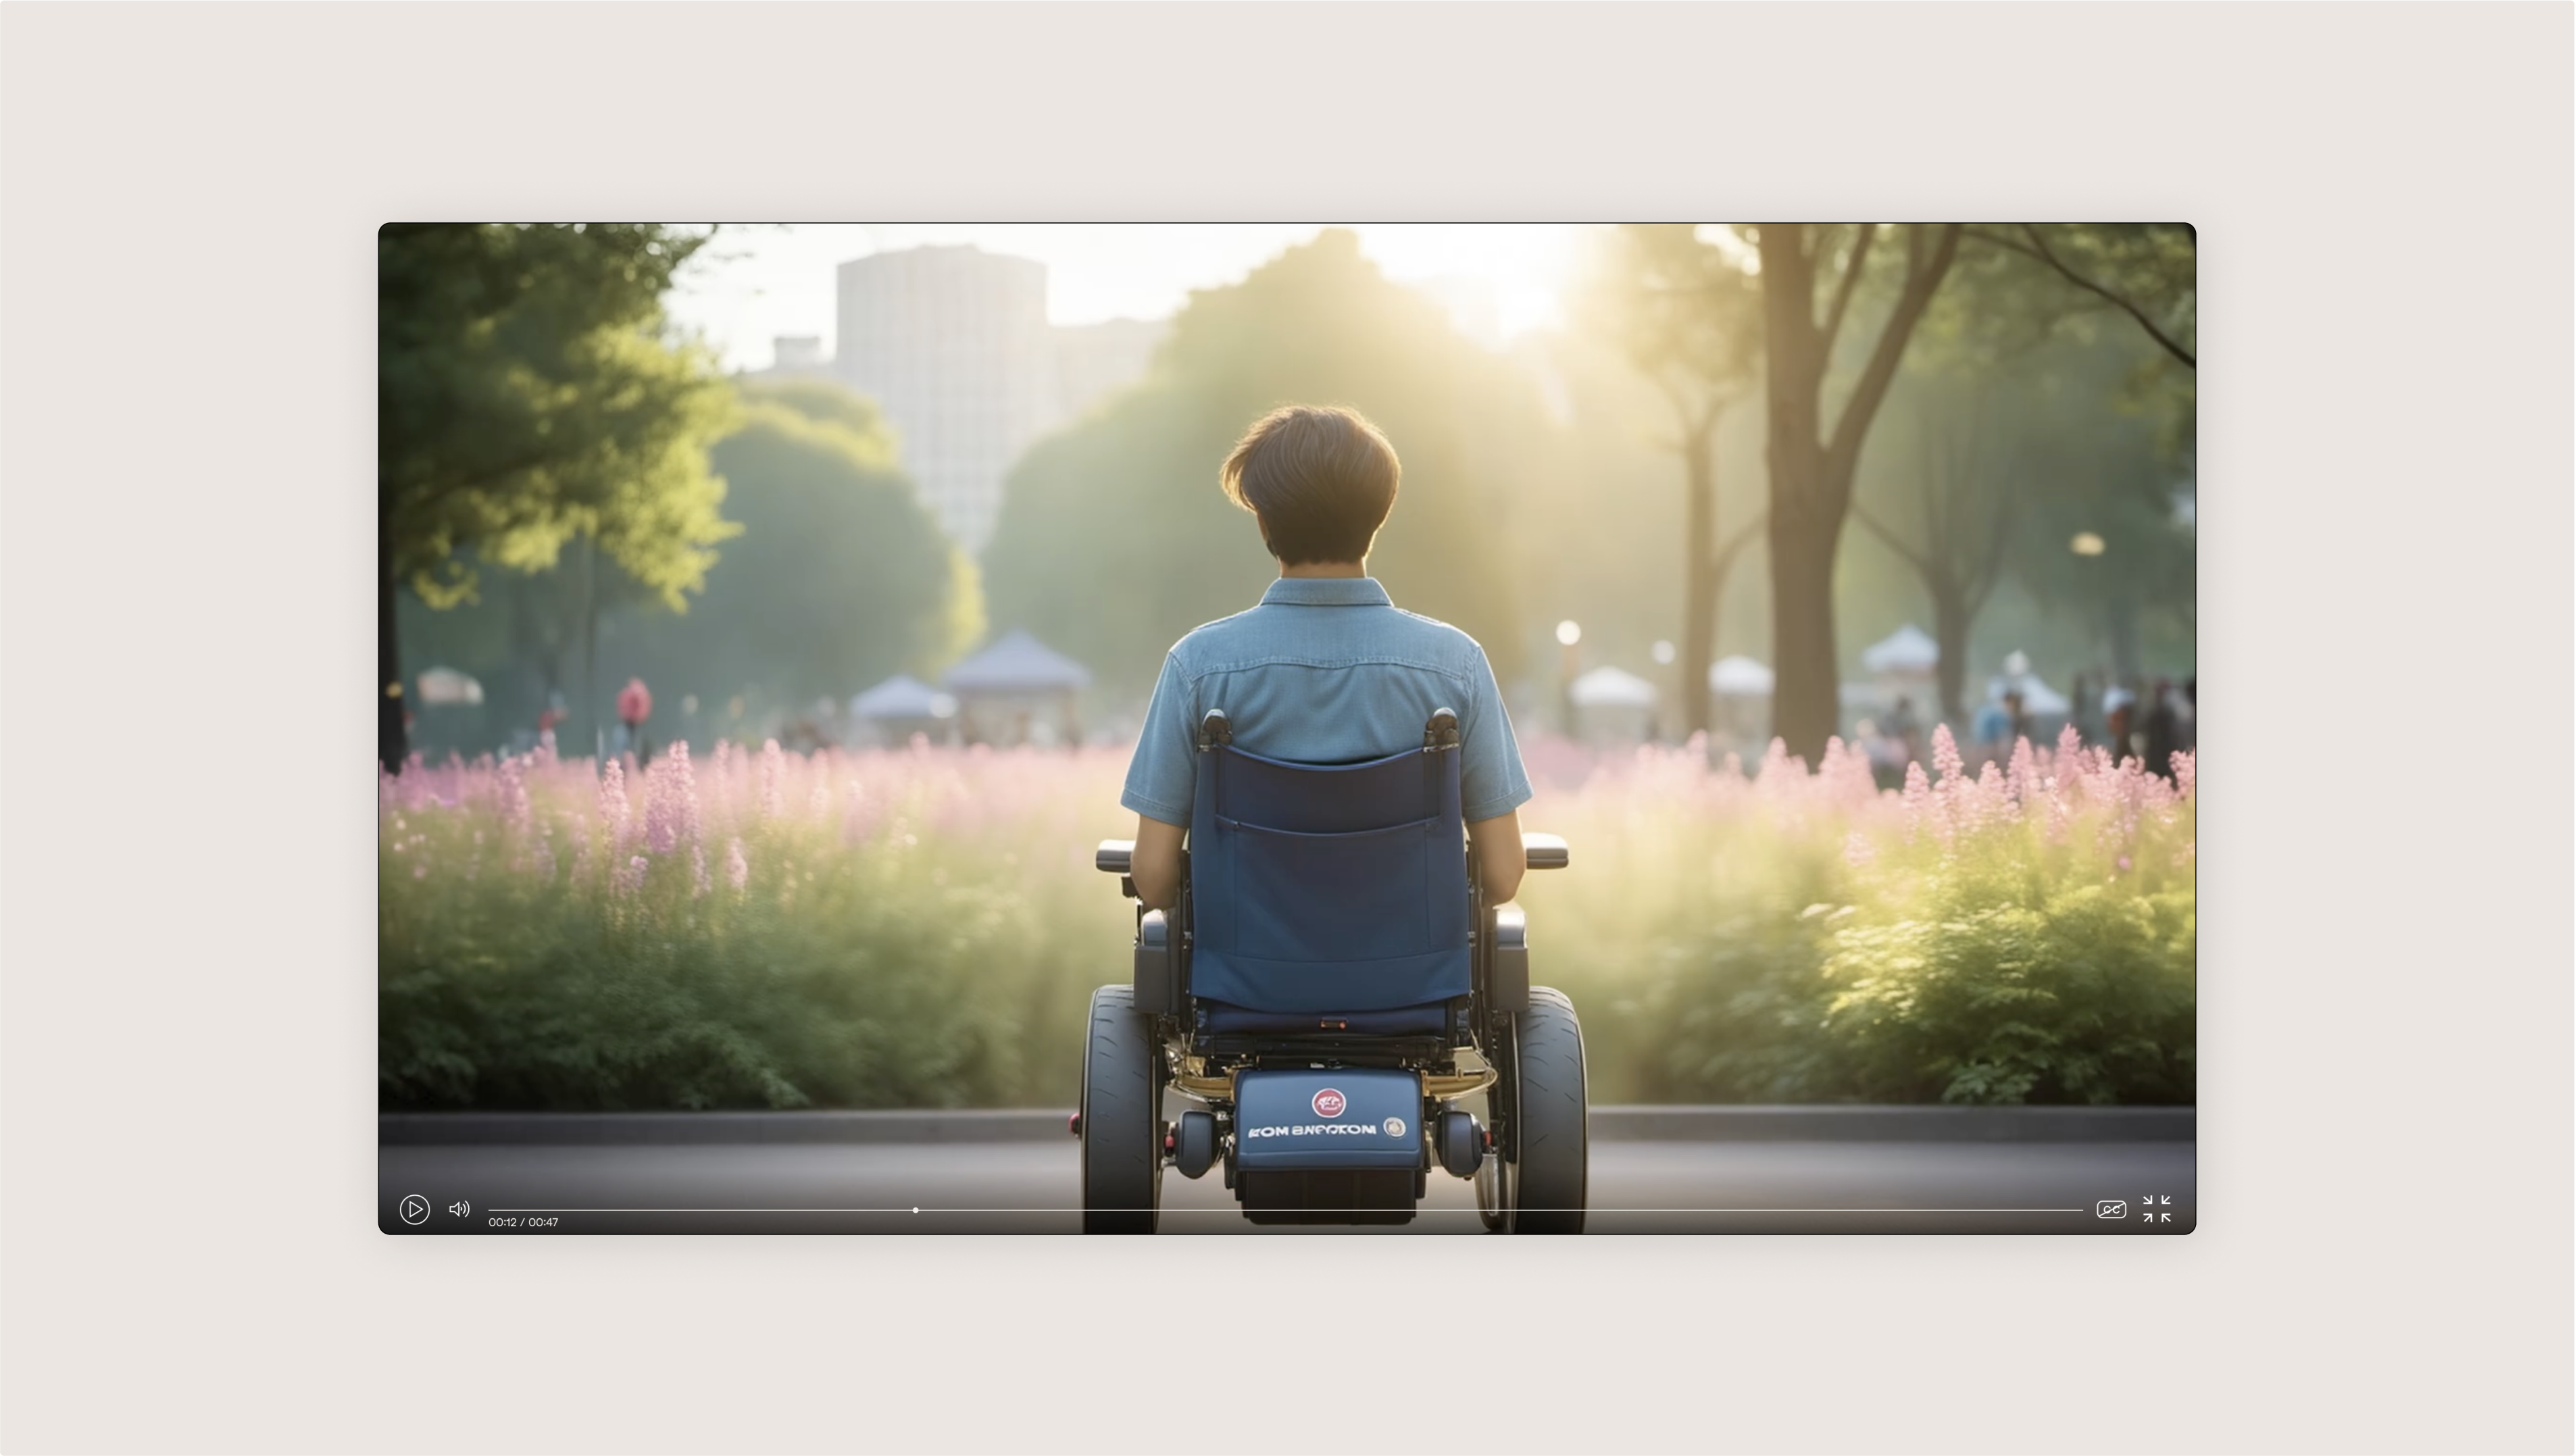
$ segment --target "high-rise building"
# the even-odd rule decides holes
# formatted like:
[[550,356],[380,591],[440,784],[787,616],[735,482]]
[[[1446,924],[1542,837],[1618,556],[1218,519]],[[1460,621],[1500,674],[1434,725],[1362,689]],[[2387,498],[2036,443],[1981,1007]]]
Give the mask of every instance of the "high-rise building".
[[741,377],[747,380],[765,383],[831,378],[831,361],[823,350],[821,336],[773,336],[775,362],[770,368],[746,371]]
[[1048,429],[1072,423],[1105,398],[1146,375],[1156,351],[1171,329],[1168,320],[1119,319],[1080,326],[1059,326],[1054,329],[1054,387]]
[[833,370],[843,382],[878,401],[899,434],[903,462],[948,532],[971,552],[981,553],[999,517],[1003,474],[1044,425],[1052,406],[1052,340],[1046,318],[1045,265],[963,246],[929,246],[873,255],[840,265],[838,273],[838,353]]

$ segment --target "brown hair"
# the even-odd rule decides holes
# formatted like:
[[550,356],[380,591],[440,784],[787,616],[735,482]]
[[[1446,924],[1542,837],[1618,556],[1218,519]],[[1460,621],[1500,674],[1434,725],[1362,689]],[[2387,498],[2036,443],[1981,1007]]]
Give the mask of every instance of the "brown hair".
[[1385,437],[1359,413],[1345,408],[1294,405],[1277,409],[1254,424],[1233,449],[1221,469],[1221,483],[1227,497],[1257,515],[1270,551],[1284,566],[1363,560],[1393,503],[1399,484],[1400,464]]

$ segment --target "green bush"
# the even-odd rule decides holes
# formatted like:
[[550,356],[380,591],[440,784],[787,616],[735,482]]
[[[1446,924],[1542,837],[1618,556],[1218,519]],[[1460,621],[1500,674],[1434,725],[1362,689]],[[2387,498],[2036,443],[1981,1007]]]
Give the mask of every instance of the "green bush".
[[[1090,990],[1127,977],[1132,912],[1090,863],[1092,843],[1132,822],[1113,809],[1125,754],[929,750],[801,755],[724,748],[702,765],[676,752],[633,783],[549,759],[414,769],[383,784],[378,1060],[382,1106],[557,1108],[1069,1105],[1077,1096]],[[1573,867],[1527,879],[1534,977],[1572,995],[1584,1022],[1594,1101],[2189,1103],[2194,1098],[2195,922],[2191,794],[2087,755],[2030,755],[2018,766],[1881,796],[1854,762],[1835,754],[1814,774],[1773,762],[1752,779],[1678,753],[1649,752],[1549,775],[1523,820],[1572,839]]]

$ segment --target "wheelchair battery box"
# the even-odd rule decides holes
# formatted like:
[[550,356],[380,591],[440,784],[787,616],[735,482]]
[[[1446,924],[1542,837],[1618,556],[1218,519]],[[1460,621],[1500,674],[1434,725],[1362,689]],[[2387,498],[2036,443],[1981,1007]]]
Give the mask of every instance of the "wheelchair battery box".
[[1236,1082],[1235,1132],[1238,1166],[1246,1173],[1314,1169],[1410,1170],[1424,1165],[1423,1093],[1416,1073],[1388,1068],[1267,1069],[1242,1071]]

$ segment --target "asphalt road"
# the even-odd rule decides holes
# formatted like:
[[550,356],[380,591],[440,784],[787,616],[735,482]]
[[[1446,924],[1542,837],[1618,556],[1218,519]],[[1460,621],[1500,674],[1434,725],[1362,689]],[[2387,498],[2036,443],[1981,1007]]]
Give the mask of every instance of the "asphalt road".
[[[944,1232],[1075,1232],[1080,1228],[1078,1143],[1064,1135],[950,1142],[865,1140],[444,1142],[389,1138],[380,1148],[379,1224],[387,1233]],[[2195,1225],[2195,1147],[2190,1140],[1968,1140],[1951,1136],[1806,1137],[1773,1133],[1695,1139],[1603,1137],[1597,1123],[1590,1151],[1589,1232],[1827,1232],[2188,1233]],[[1396,1229],[1256,1228],[1244,1221],[1217,1171],[1197,1181],[1166,1173],[1162,1229],[1174,1233],[1480,1232],[1470,1184],[1435,1172],[1416,1219]],[[2103,1217],[2104,1199],[2124,1205]]]

